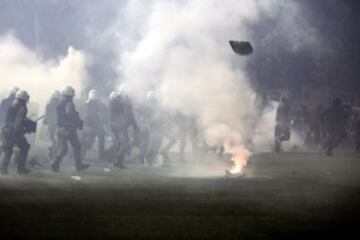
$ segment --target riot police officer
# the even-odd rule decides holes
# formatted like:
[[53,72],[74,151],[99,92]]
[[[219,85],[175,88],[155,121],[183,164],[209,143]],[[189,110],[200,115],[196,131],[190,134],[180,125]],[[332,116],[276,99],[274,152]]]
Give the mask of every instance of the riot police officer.
[[356,113],[354,117],[354,124],[355,126],[354,125],[355,131],[355,150],[356,152],[360,152],[360,110],[359,108],[359,112]]
[[57,107],[57,151],[56,156],[54,161],[51,165],[52,170],[55,172],[59,171],[60,164],[63,159],[68,151],[68,141],[73,148],[76,170],[79,171],[87,169],[91,165],[82,163],[81,154],[81,144],[76,131],[83,129],[83,121],[80,119],[79,114],[76,110],[73,101],[75,94],[75,90],[70,86],[66,86],[62,91],[62,100]]
[[275,136],[275,150],[278,154],[279,153],[281,149],[281,142],[284,141],[288,141],[290,138],[290,108],[288,102],[286,98],[282,98],[280,104],[277,109],[276,114]]
[[25,133],[30,133],[36,130],[32,127],[29,128],[29,124],[30,125],[34,126],[35,123],[28,119],[27,118],[27,103],[29,100],[29,94],[23,90],[18,90],[15,96],[15,99],[11,106],[8,108],[5,119],[5,124],[2,130],[3,138],[3,152],[4,154],[1,169],[1,174],[8,174],[8,166],[13,153],[14,145],[21,151],[16,155],[17,169],[18,174],[25,174],[30,172],[26,167],[26,161],[27,157],[30,147],[30,145],[25,137]]
[[132,125],[136,132],[138,127],[135,119],[131,102],[127,94],[127,89],[125,88],[121,88],[116,92],[111,93],[110,98],[109,110],[110,120],[110,128],[112,136],[113,144],[112,148],[113,152],[113,157],[115,157],[114,166],[121,168],[126,168],[124,161],[125,155],[131,151],[130,147],[129,127]]
[[2,100],[0,107],[0,120],[1,126],[4,123],[6,116],[7,111],[9,107],[11,107],[15,99],[16,94],[19,90],[19,88],[17,87],[15,87],[10,91],[10,95],[6,98]]
[[146,96],[146,100],[142,106],[138,110],[141,140],[139,150],[140,150],[139,157],[141,162],[145,164],[154,165],[161,148],[163,138],[162,129],[163,124],[164,120],[164,116],[159,102],[156,98],[154,91],[149,91]]
[[333,155],[333,151],[336,147],[346,136],[345,127],[346,113],[344,110],[342,102],[340,99],[336,98],[333,102],[332,105],[324,110],[321,115],[321,122],[324,127],[326,136],[325,143],[325,147],[326,153],[329,157]]
[[83,156],[85,156],[87,150],[92,148],[96,139],[98,140],[99,158],[102,159],[104,155],[105,139],[105,131],[106,117],[105,106],[98,98],[96,90],[89,90],[89,95],[86,104],[85,109],[84,130],[81,137]]
[[47,126],[48,130],[49,137],[51,142],[51,146],[49,148],[49,156],[52,161],[56,154],[56,139],[57,119],[57,107],[61,100],[61,96],[60,91],[55,91],[51,96],[51,97],[49,101],[46,106],[43,124]]

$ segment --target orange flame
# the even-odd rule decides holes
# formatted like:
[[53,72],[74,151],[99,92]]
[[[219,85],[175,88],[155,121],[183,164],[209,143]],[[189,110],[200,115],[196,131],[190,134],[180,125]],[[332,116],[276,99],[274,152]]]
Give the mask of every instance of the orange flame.
[[241,173],[246,165],[248,160],[251,155],[251,152],[244,147],[242,146],[235,146],[237,147],[232,147],[229,149],[228,150],[232,155],[231,161],[233,162],[233,166],[228,170],[231,174],[236,174]]

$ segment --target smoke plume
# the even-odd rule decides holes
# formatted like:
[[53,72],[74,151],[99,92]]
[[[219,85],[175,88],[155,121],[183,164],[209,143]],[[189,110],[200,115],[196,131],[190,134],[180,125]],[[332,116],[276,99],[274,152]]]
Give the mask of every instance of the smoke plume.
[[[298,5],[293,1],[245,0],[240,1],[234,0],[218,1],[214,0],[170,1],[159,0],[140,8],[139,1],[130,1],[125,11],[126,23],[136,18],[135,25],[131,27],[131,36],[135,37],[130,42],[128,34],[121,34],[122,29],[118,29],[118,36],[126,35],[126,40],[119,41],[121,46],[119,52],[121,59],[119,70],[121,71],[122,79],[131,89],[133,97],[142,100],[148,90],[155,90],[159,99],[163,102],[167,108],[189,115],[195,116],[201,129],[203,130],[206,142],[211,145],[226,144],[228,149],[243,147],[248,139],[253,137],[253,123],[259,116],[256,95],[251,86],[246,67],[247,58],[237,56],[233,53],[228,45],[229,39],[257,41],[253,36],[252,26],[262,21],[275,20],[280,22],[274,35],[281,36],[286,47],[293,51],[298,51],[315,43],[316,38],[314,34],[307,35],[313,32],[303,21],[299,22],[301,15]],[[265,126],[271,126],[270,135],[273,131],[274,123]],[[124,43],[128,43],[128,48],[124,47]],[[142,16],[140,20],[135,16]],[[303,25],[300,29],[298,24]]]
[[26,47],[13,36],[10,34],[0,37],[0,96],[6,96],[11,89],[16,86],[27,91],[30,95],[30,101],[40,104],[40,108],[43,108],[53,91],[62,89],[65,85],[70,85],[74,87],[79,97],[82,83],[86,78],[86,56],[81,52],[69,47],[66,56],[61,56],[56,59],[45,60],[38,54],[32,50]]

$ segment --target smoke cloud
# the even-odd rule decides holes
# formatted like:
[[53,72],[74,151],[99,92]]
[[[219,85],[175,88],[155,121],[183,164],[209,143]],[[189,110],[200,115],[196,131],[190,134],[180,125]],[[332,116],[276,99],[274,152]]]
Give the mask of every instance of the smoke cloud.
[[29,92],[30,96],[30,101],[40,104],[40,108],[43,108],[53,91],[62,89],[65,85],[70,85],[75,88],[78,96],[80,95],[83,82],[86,78],[86,56],[81,52],[69,47],[66,56],[60,56],[56,59],[44,59],[38,54],[32,50],[26,47],[11,34],[0,37],[0,96],[7,96],[10,90],[16,86]]
[[[300,7],[293,1],[245,0],[240,1],[230,0],[219,1],[209,0],[205,2],[200,0],[186,1],[169,1],[159,0],[140,8],[139,1],[130,1],[124,11],[125,22],[131,22],[131,19],[137,19],[130,28],[130,35],[117,28],[118,36],[126,36],[124,40],[119,40],[119,54],[121,58],[119,69],[122,77],[122,82],[128,85],[134,98],[140,100],[144,99],[147,91],[156,90],[158,98],[168,108],[189,115],[195,116],[207,142],[212,145],[217,144],[226,144],[232,146],[244,146],[254,132],[254,122],[259,117],[259,113],[256,95],[251,86],[249,77],[247,73],[247,58],[236,56],[229,47],[228,41],[232,39],[259,42],[254,36],[252,27],[260,22],[271,20],[279,22],[273,36],[281,36],[285,47],[292,51],[298,51],[316,45],[317,39],[313,29],[306,24],[301,17]],[[273,139],[273,130],[274,122],[268,124],[269,115],[258,122],[270,127],[267,135],[253,137],[263,145],[268,146],[267,139]],[[264,39],[264,46],[269,39]],[[135,16],[142,16],[140,20]]]
[[[319,49],[320,39],[316,31],[307,21],[299,1],[283,0],[226,0],[222,1],[210,0],[158,0],[150,1],[130,0],[126,2],[113,0],[109,5],[119,7],[118,15],[114,18],[113,13],[97,27],[88,22],[81,27],[90,49],[100,49],[106,52],[116,53],[118,61],[117,68],[119,83],[126,83],[134,100],[143,101],[148,90],[155,90],[159,99],[167,109],[196,117],[205,139],[210,145],[223,144],[245,147],[249,139],[253,140],[253,148],[257,151],[267,150],[273,141],[274,112],[260,115],[260,109],[247,65],[249,60],[259,61],[267,54],[274,54],[275,49],[286,49],[291,52]],[[0,93],[3,97],[15,85],[30,92],[32,102],[45,103],[53,91],[67,85],[75,86],[79,97],[83,82],[88,79],[86,69],[88,57],[82,52],[69,47],[67,55],[45,60],[40,54],[26,47],[12,35],[8,34],[0,37]],[[228,44],[228,40],[248,40],[254,44],[255,50],[253,56],[243,57],[235,55]],[[271,22],[271,29],[259,27],[267,24]],[[92,57],[97,58],[95,50]],[[98,1],[89,7],[98,5]],[[92,14],[97,12],[95,6]],[[113,25],[105,27],[109,22]]]

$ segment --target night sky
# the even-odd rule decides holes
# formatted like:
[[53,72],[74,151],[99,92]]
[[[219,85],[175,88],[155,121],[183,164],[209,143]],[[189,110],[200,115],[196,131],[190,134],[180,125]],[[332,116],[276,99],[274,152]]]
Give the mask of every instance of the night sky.
[[[266,86],[290,87],[296,90],[303,84],[308,84],[316,86],[321,89],[323,85],[330,85],[335,89],[349,91],[356,93],[360,92],[360,30],[360,1],[354,0],[331,0],[327,1],[299,0],[302,4],[304,13],[314,28],[318,31],[322,41],[322,54],[307,51],[294,53],[278,47],[275,51],[269,48],[269,44],[263,48],[261,44],[257,44],[259,54],[255,58],[250,60],[250,65],[252,77]],[[257,39],[261,40],[267,33],[260,31]],[[271,24],[267,23],[268,32],[271,32]],[[277,45],[276,38],[272,44]]]

